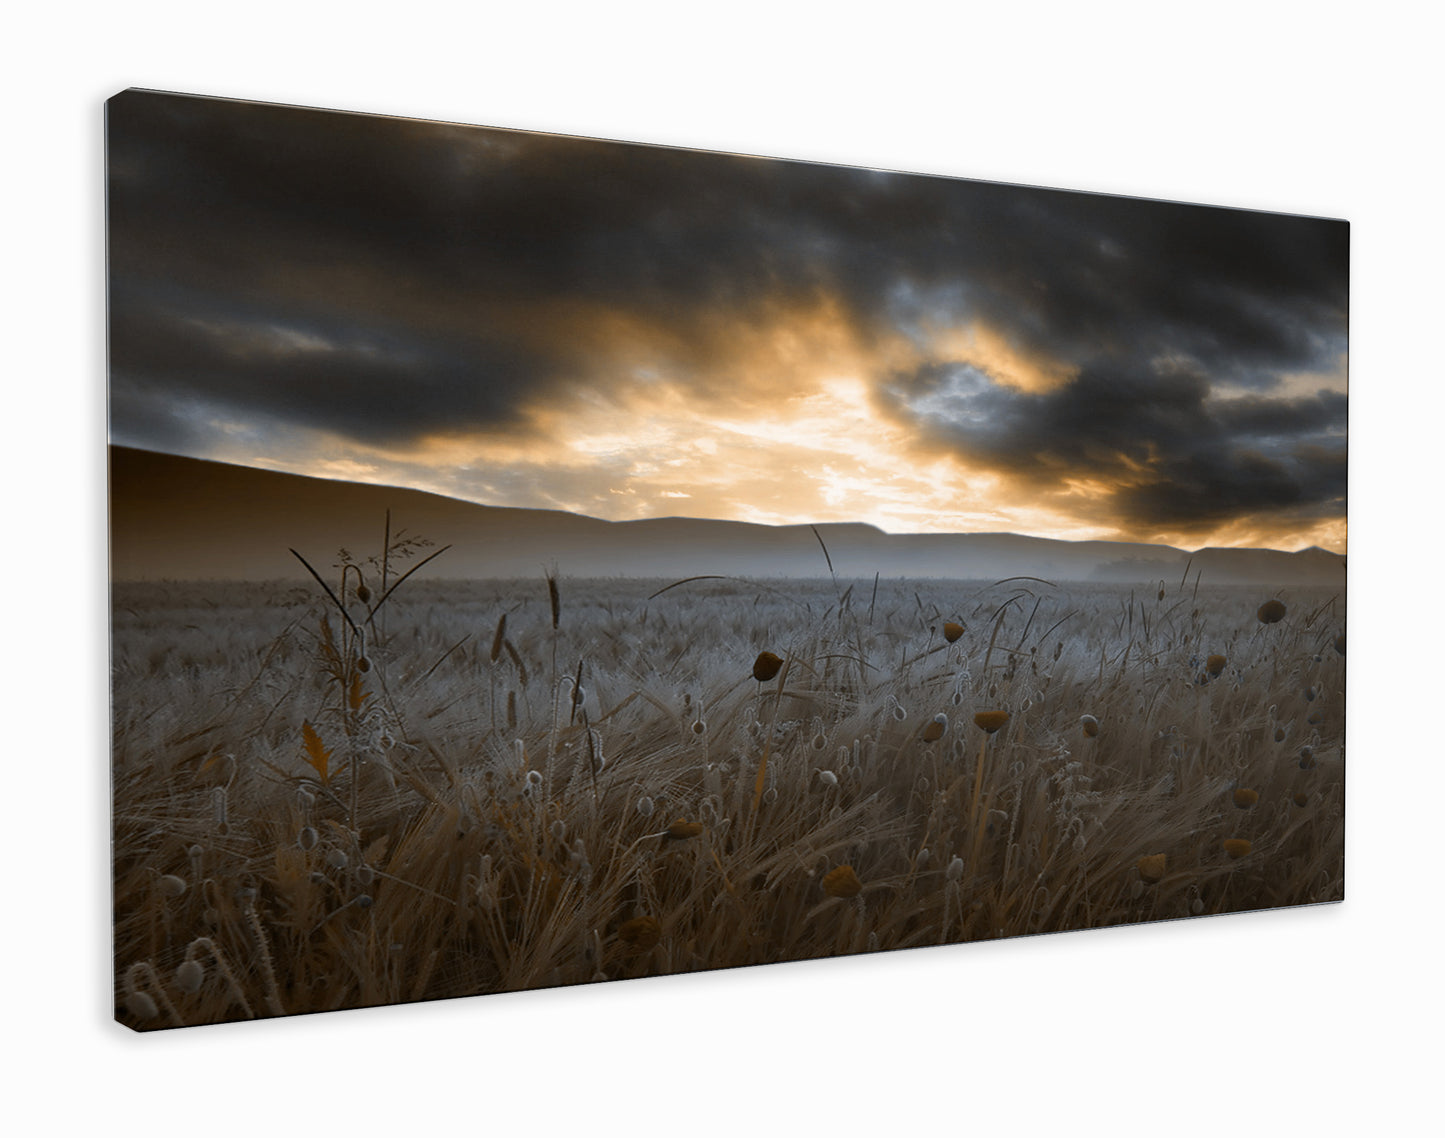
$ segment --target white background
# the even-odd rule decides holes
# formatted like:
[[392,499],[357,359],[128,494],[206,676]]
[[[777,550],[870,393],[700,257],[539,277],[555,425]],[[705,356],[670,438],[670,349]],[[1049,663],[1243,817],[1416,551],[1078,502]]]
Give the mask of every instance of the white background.
[[[6,549],[0,653],[6,669],[3,984],[9,1087],[0,1110],[23,1133],[647,1133],[1037,1133],[1180,1134],[1420,1132],[1438,1125],[1440,904],[1440,508],[1437,490],[1441,220],[1436,167],[1442,106],[1435,35],[1416,20],[1423,4],[1009,5],[1005,16],[952,4],[544,4],[522,5],[257,2],[237,6],[142,2],[81,9],[16,8],[6,17],[4,240]],[[101,112],[105,97],[133,86],[1343,217],[1352,221],[1351,574],[1348,899],[1343,906],[140,1036],[112,1025],[108,958]]]

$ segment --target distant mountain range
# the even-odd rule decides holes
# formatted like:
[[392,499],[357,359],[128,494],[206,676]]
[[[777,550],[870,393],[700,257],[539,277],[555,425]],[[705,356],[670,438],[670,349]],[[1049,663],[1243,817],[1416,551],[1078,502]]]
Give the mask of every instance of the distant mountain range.
[[[392,529],[452,546],[428,572],[434,577],[469,578],[536,576],[545,566],[571,577],[637,576],[663,578],[697,575],[824,577],[830,572],[817,536],[808,525],[774,527],[740,522],[673,518],[610,522],[560,511],[489,507],[413,490],[314,478],[111,446],[111,573],[114,579],[273,579],[305,577],[305,571],[288,550],[297,549],[320,570],[330,566],[342,546],[361,558],[380,551],[386,510],[391,510]],[[1293,553],[1255,549],[1209,548],[1190,553],[1170,546],[1100,541],[1070,542],[1006,534],[888,534],[866,524],[818,524],[817,528],[839,579],[883,577],[990,579],[1026,574],[1054,580],[1128,582],[1179,581],[1187,566],[1207,584],[1344,585],[1345,558],[1318,548]]]

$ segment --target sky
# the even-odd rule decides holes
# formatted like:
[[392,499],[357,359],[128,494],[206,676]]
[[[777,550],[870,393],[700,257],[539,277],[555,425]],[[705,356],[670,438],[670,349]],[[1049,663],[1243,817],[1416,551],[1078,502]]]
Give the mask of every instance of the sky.
[[1058,538],[1345,551],[1348,224],[1337,221],[129,90],[107,104],[111,442],[292,473],[424,489],[485,504],[561,509],[611,520],[688,515],[777,524],[862,521],[890,532],[1011,532]]

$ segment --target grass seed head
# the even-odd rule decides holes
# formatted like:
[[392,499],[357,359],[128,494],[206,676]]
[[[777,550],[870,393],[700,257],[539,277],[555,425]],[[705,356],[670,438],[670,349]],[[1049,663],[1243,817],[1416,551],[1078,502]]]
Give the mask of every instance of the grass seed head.
[[857,896],[862,890],[862,884],[853,868],[849,865],[840,865],[824,876],[822,883],[824,890],[830,897],[849,898]]
[[990,735],[994,734],[1006,724],[1010,717],[1008,712],[1000,710],[980,712],[973,717],[976,725]]
[[1142,857],[1136,864],[1140,879],[1147,884],[1157,884],[1165,875],[1167,858],[1165,854],[1159,853]]
[[1234,838],[1225,840],[1221,845],[1231,859],[1238,859],[1250,854],[1252,847],[1251,842],[1245,839]]
[[783,660],[773,652],[765,651],[756,656],[752,671],[753,677],[760,682],[768,682],[777,676],[783,665]]
[[1272,624],[1277,623],[1285,617],[1287,611],[1285,605],[1277,599],[1272,599],[1261,605],[1257,611],[1257,619],[1264,624]]
[[1233,792],[1233,801],[1235,806],[1240,809],[1250,809],[1259,802],[1259,793],[1252,789],[1239,788]]
[[965,629],[963,625],[957,622],[949,621],[944,624],[944,634],[945,640],[949,643],[955,643],[964,633]]

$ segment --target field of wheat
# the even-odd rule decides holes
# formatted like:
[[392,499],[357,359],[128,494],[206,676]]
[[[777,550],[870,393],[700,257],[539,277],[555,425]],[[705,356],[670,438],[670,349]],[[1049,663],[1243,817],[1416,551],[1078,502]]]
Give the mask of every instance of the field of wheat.
[[400,583],[347,556],[306,583],[118,583],[113,590],[114,945],[117,1018],[143,1030],[876,951],[1340,900],[1343,895],[1344,592],[1214,587],[1191,578],[1130,588],[1045,582],[697,579],[682,581],[560,579],[443,581],[441,557]]

